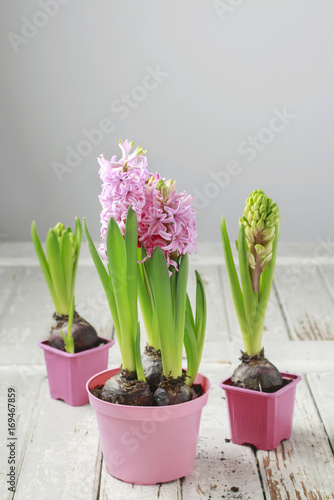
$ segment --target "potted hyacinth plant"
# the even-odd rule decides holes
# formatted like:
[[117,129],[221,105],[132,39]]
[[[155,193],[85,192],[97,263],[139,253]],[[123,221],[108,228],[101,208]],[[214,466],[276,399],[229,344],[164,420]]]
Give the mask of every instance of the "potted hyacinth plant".
[[[138,293],[141,310],[148,342],[142,356],[143,367],[146,379],[153,391],[157,388],[162,379],[163,369],[161,355],[161,344],[158,320],[154,304],[150,282],[150,270],[149,261],[156,247],[160,247],[165,257],[170,274],[171,288],[174,289],[178,274],[179,261],[182,255],[189,254],[197,250],[196,239],[197,235],[195,219],[196,215],[192,205],[192,197],[185,192],[177,192],[175,181],[162,178],[158,173],[154,175],[147,168],[148,164],[146,156],[147,151],[139,146],[132,153],[133,142],[125,141],[119,143],[123,155],[118,161],[115,154],[109,162],[102,156],[98,159],[100,166],[99,176],[103,182],[100,200],[102,206],[101,217],[101,235],[102,241],[99,251],[103,259],[107,262],[106,247],[106,236],[108,224],[111,216],[116,220],[123,235],[125,230],[125,223],[128,207],[131,205],[136,214],[138,222],[138,260],[140,264],[138,270]],[[200,286],[200,278],[197,272],[198,297],[201,293]],[[190,303],[188,296],[186,301],[188,312]],[[193,321],[192,326],[196,329]]]
[[44,251],[37,230],[35,220],[31,226],[31,235],[37,257],[55,307],[55,312],[53,316],[55,322],[51,329],[48,340],[43,341],[38,344],[44,351],[46,363],[51,397],[55,399],[61,399],[73,406],[83,405],[88,402],[85,384],[92,374],[107,367],[108,359],[107,349],[111,348],[112,342],[98,337],[96,330],[75,311],[74,304],[75,300],[74,295],[75,283],[82,237],[82,230],[80,221],[76,217],[74,234],[61,223],[50,229],[46,239],[46,255]]
[[262,336],[265,316],[273,281],[280,228],[280,214],[276,203],[266,196],[260,188],[251,193],[247,200],[243,216],[239,220],[239,232],[237,246],[240,276],[239,280],[233,258],[224,215],[221,221],[221,233],[226,266],[234,304],[244,343],[240,365],[236,368],[231,377],[221,383],[221,387],[226,391],[232,437],[232,441],[237,444],[250,443],[261,449],[267,450],[276,448],[282,439],[289,439],[292,431],[292,420],[296,386],[300,379],[297,375],[282,373],[265,357],[262,345]]
[[[84,231],[92,257],[104,288],[109,304],[122,357],[122,365],[120,369],[106,371],[93,377],[87,384],[90,401],[96,411],[105,463],[109,473],[125,481],[140,484],[153,484],[182,477],[191,471],[194,463],[201,411],[207,400],[210,385],[208,379],[198,373],[204,339],[206,319],[206,305],[204,288],[200,276],[196,272],[196,310],[194,314],[187,294],[188,256],[186,252],[179,256],[176,252],[166,255],[162,244],[167,247],[167,239],[156,240],[154,245],[149,246],[145,238],[143,214],[152,214],[159,201],[165,181],[159,185],[152,199],[153,176],[145,173],[147,162],[142,148],[137,148],[131,156],[130,151],[133,144],[126,141],[120,144],[124,155],[117,163],[115,156],[109,163],[103,158],[101,167],[104,183],[101,198],[104,207],[101,215],[103,244],[97,252],[84,219]],[[162,366],[158,384],[148,384],[140,349],[140,333],[137,304],[139,294],[145,325],[153,326],[155,336],[148,341],[156,342],[154,348]],[[155,431],[153,436],[150,429],[144,439],[129,440],[134,428],[134,421],[142,430],[147,424]],[[182,370],[182,353],[185,344],[187,355],[187,370]],[[171,202],[170,208],[176,208]]]

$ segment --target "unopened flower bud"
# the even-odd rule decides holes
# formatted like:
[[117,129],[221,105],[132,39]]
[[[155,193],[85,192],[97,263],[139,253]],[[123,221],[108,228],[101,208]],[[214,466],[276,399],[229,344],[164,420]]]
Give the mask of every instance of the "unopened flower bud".
[[166,185],[163,179],[159,179],[156,185],[156,189],[160,191],[162,191],[162,189],[166,187]]
[[265,251],[265,249],[262,245],[258,244],[257,243],[254,247],[256,252],[258,256],[262,257]]
[[261,266],[261,273],[267,268],[272,258],[272,253],[270,253],[270,254],[266,256],[264,260],[262,261]]
[[255,211],[253,216],[255,221],[259,221],[260,219],[260,214],[258,210]]
[[280,216],[278,206],[269,198],[265,195],[261,189],[252,192],[246,201],[244,215],[240,222],[245,228],[245,234],[247,242],[247,258],[250,266],[254,268],[256,261],[260,258],[262,259],[261,266],[261,271],[265,269],[271,260],[272,254],[273,243],[275,236],[275,226],[279,220]]
[[72,232],[70,231],[68,231],[68,233],[72,248],[72,255],[73,261],[76,257],[77,253],[77,244],[75,240]]
[[254,255],[250,252],[247,252],[247,259],[250,266],[250,267],[254,269],[256,265],[255,259]]
[[266,204],[262,204],[260,207],[260,211],[261,215],[264,214],[267,208]]
[[266,228],[266,229],[262,231],[263,238],[268,241],[272,239],[274,237],[275,233],[275,228],[273,227],[269,228]]
[[254,243],[255,239],[253,232],[251,231],[249,227],[246,227],[245,230],[245,234],[247,239],[252,243]]
[[62,223],[58,222],[54,228],[53,228],[58,238],[62,236],[63,232],[65,231],[65,227]]

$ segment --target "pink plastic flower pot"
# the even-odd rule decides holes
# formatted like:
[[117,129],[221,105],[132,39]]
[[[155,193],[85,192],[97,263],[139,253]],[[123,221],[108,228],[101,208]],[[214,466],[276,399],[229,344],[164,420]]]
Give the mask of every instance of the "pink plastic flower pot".
[[88,379],[108,366],[108,351],[115,342],[102,338],[98,338],[104,343],[94,348],[84,351],[78,353],[70,354],[55,348],[48,345],[48,340],[43,341],[38,344],[44,351],[50,394],[53,399],[60,399],[72,406],[82,406],[88,402],[88,397],[86,389],[86,383]]
[[126,482],[137,484],[150,485],[174,480],[187,475],[192,471],[194,464],[202,409],[207,402],[210,388],[210,381],[201,374],[197,375],[195,382],[202,385],[204,393],[200,398],[184,403],[165,407],[149,406],[139,407],[113,404],[101,400],[92,395],[89,389],[103,384],[111,377],[117,373],[119,369],[105,371],[92,377],[87,383],[87,391],[89,395],[89,400],[96,413],[103,455],[107,470],[111,475]]
[[272,450],[276,448],[283,439],[290,439],[292,432],[292,426],[296,387],[297,383],[301,380],[301,376],[287,373],[281,373],[282,377],[287,380],[292,381],[275,393],[267,393],[231,386],[231,378],[226,379],[219,384],[221,388],[225,390],[227,402],[232,442],[236,444],[252,444],[257,448],[263,450]]

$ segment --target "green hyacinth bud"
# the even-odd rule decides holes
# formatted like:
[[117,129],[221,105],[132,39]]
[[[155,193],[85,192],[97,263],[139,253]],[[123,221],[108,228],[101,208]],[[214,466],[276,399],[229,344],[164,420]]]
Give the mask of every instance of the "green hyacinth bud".
[[171,178],[167,181],[162,180],[164,179],[159,179],[156,185],[156,189],[160,191],[162,196],[162,199],[163,203],[166,203],[170,197],[173,192],[175,191],[176,185],[175,180],[174,182]]
[[275,224],[279,221],[280,217],[278,206],[271,199],[267,197],[261,189],[257,189],[251,193],[246,202],[243,217],[239,219],[239,223],[244,225],[247,247],[247,257],[250,267],[254,269],[259,258],[262,260],[257,264],[261,266],[261,273],[265,270],[269,263],[272,257],[273,242],[275,237]]
[[62,223],[58,222],[54,228],[53,228],[60,243],[61,239],[62,235],[65,230],[65,226]]
[[58,241],[59,247],[61,244],[63,235],[65,231],[66,231],[69,237],[71,243],[72,249],[72,255],[73,261],[74,261],[77,255],[77,244],[75,240],[72,232],[70,228],[66,229],[64,224],[58,222],[54,228],[53,228],[56,234]]
[[74,238],[73,232],[69,230],[68,233],[72,248],[72,256],[73,260],[75,260],[77,256],[77,244]]

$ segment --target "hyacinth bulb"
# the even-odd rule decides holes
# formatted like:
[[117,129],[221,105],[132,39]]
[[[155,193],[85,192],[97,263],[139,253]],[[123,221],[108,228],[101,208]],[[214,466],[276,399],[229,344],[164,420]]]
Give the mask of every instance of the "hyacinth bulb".
[[265,195],[262,189],[257,189],[251,193],[249,197],[246,201],[243,217],[239,219],[239,223],[244,225],[247,247],[247,259],[251,269],[257,269],[262,273],[268,266],[272,258],[273,243],[275,238],[275,225],[280,219],[280,215],[278,207],[276,203]]

